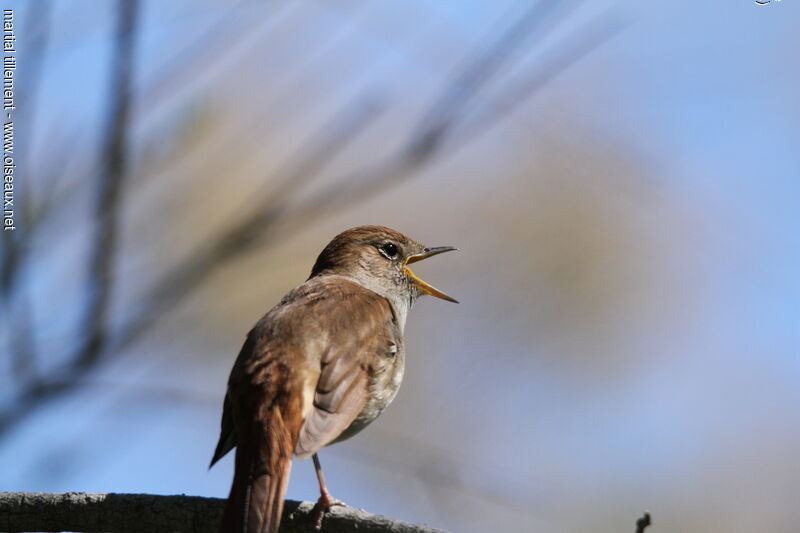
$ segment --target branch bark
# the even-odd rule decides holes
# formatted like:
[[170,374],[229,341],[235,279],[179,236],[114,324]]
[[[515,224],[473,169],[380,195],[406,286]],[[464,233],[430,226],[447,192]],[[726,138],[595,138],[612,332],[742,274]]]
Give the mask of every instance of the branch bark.
[[[175,532],[216,533],[220,521],[224,503],[223,499],[180,495],[169,496],[146,494],[96,494],[72,492],[61,494],[17,492],[0,492],[0,531],[11,533],[28,531],[51,532],[70,531],[120,533],[160,532],[164,531]],[[441,530],[407,523],[349,507],[334,507],[324,516],[323,531],[331,533],[357,531],[365,533],[377,532],[408,533],[446,533]],[[316,533],[311,515],[314,503],[286,500],[281,528],[281,533]]]

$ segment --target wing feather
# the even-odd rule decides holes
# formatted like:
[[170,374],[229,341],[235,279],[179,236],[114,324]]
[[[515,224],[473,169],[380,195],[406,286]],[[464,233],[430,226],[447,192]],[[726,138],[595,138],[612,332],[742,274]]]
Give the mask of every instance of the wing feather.
[[334,305],[329,305],[320,316],[324,316],[328,328],[326,332],[328,343],[320,360],[321,369],[314,391],[313,408],[309,411],[301,428],[295,451],[298,457],[305,458],[337,439],[353,422],[364,409],[369,397],[370,380],[375,368],[374,361],[389,351],[395,329],[394,316],[388,301],[375,293],[354,284],[347,284],[345,294],[339,294]]

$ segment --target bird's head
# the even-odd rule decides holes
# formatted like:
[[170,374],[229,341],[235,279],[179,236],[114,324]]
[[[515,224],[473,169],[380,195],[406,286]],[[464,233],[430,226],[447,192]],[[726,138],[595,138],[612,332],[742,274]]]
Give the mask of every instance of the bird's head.
[[458,303],[455,299],[440,291],[422,280],[411,271],[409,265],[426,258],[457,249],[449,246],[429,248],[392,229],[381,226],[361,226],[344,231],[336,236],[324,249],[318,257],[311,273],[311,277],[327,274],[341,275],[353,279],[369,289],[390,299],[407,298],[412,301],[422,294],[428,294],[451,302]]

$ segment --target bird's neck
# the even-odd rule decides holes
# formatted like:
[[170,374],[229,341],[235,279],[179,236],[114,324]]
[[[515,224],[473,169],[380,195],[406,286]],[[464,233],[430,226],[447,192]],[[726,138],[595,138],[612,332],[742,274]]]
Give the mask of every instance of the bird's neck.
[[401,332],[403,332],[408,314],[416,298],[411,290],[397,290],[396,286],[386,285],[375,282],[374,278],[361,279],[361,277],[344,274],[328,274],[328,275],[342,278],[355,283],[385,298],[390,304],[398,323]]
[[408,313],[413,305],[414,301],[410,296],[393,298],[383,295],[390,303],[393,309],[398,322],[399,329],[403,334]]

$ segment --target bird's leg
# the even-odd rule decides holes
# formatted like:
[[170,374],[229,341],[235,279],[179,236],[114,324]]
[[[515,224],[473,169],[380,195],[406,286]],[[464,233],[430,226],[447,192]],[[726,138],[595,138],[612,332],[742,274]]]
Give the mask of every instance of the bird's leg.
[[323,515],[330,507],[337,506],[346,506],[345,503],[332,497],[329,491],[328,491],[317,454],[313,454],[312,458],[314,463],[316,473],[320,488],[320,497],[315,505],[312,517],[314,521],[315,529],[321,530]]

